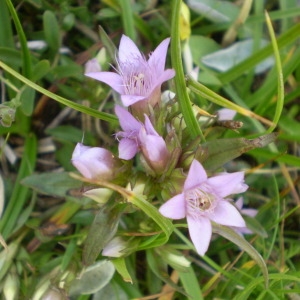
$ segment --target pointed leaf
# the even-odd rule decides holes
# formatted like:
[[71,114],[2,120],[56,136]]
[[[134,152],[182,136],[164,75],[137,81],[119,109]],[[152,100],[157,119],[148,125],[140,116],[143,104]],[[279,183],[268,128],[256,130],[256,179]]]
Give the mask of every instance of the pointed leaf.
[[64,172],[58,173],[52,172],[48,172],[50,173],[36,174],[27,177],[23,179],[21,183],[26,186],[30,187],[40,193],[47,195],[62,197],[66,196],[70,190],[80,188],[80,183],[76,180],[70,177],[68,172]]
[[52,53],[57,53],[61,44],[61,40],[60,35],[58,22],[55,15],[52,11],[48,10],[43,14],[43,22],[45,38],[49,46],[52,51]]
[[276,133],[272,133],[250,140],[243,138],[221,139],[211,141],[204,144],[200,145],[195,155],[196,159],[200,161],[206,170],[214,171],[215,170],[222,166],[227,162],[233,159],[250,150],[263,147],[274,141],[278,135]]
[[249,254],[256,262],[261,269],[262,272],[264,277],[266,289],[268,286],[269,276],[267,267],[265,262],[261,256],[251,244],[231,228],[214,223],[213,224],[213,232],[218,234],[233,242],[243,250]]
[[120,206],[113,207],[106,205],[98,212],[95,218],[93,223],[90,228],[84,245],[83,252],[83,264],[88,266],[94,263],[97,257],[106,244],[110,241],[115,234],[118,226],[119,220],[121,215]]
[[75,178],[81,181],[90,183],[108,188],[113,190],[119,193],[135,206],[142,210],[142,211],[158,225],[162,232],[153,236],[152,239],[148,237],[144,244],[142,243],[139,245],[138,250],[146,249],[153,247],[157,247],[166,243],[174,229],[174,227],[171,221],[160,214],[157,208],[147,201],[143,195],[138,195],[119,186],[106,181],[98,180],[90,180],[86,178],[76,175],[78,174],[71,173],[70,175]]
[[115,271],[114,265],[110,261],[104,260],[100,261],[89,267],[84,271],[80,278],[73,281],[71,283],[69,294],[69,296],[76,296],[96,293],[98,291],[108,284],[112,277]]
[[181,281],[184,288],[187,293],[190,297],[191,299],[195,299],[200,300],[204,299],[201,291],[197,276],[196,275],[191,265],[185,272],[179,272],[180,281]]
[[184,290],[173,282],[169,276],[167,268],[167,265],[163,258],[163,257],[156,255],[154,251],[150,249],[146,251],[146,254],[148,265],[154,274],[164,282],[178,292],[182,293],[183,295],[187,296],[187,295]]
[[133,282],[126,265],[125,258],[116,258],[118,259],[113,259],[112,262],[114,265],[117,271],[122,277],[125,282],[128,282],[132,284]]
[[245,219],[247,226],[247,228],[251,230],[252,232],[257,234],[264,238],[267,238],[268,236],[268,235],[265,229],[255,218],[247,216],[248,215],[243,215],[244,220]]
[[19,97],[20,97],[21,104],[21,108],[23,112],[26,116],[30,116],[32,114],[34,107],[35,90],[27,86],[25,86],[21,93]]
[[116,59],[117,49],[114,44],[110,37],[109,37],[105,31],[102,26],[99,26],[99,30],[100,36],[102,42],[106,48],[112,61],[116,64]]

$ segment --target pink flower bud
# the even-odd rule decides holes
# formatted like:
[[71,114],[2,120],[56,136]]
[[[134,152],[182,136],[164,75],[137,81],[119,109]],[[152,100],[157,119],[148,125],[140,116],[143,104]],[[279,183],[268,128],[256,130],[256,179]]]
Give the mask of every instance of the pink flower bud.
[[85,177],[89,179],[104,179],[108,180],[113,178],[114,176],[115,159],[112,153],[104,148],[83,146],[85,145],[78,143],[74,149],[71,161],[78,171]]

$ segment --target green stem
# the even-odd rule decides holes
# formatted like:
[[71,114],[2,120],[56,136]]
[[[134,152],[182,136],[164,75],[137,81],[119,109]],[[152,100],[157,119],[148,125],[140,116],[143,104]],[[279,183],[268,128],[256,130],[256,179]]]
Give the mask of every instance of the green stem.
[[84,106],[66,99],[47,90],[36,84],[30,80],[20,74],[2,62],[0,60],[0,67],[27,85],[31,87],[39,92],[60,103],[81,112],[91,116],[108,122],[113,123],[117,122],[117,117],[113,115],[106,113],[97,111],[97,110]]
[[192,138],[197,138],[199,135],[204,143],[205,140],[199,124],[194,114],[187,90],[186,85],[182,62],[180,40],[179,25],[181,4],[181,0],[174,0],[172,10],[172,22],[171,26],[172,30],[171,35],[171,56],[172,66],[177,74],[174,79],[176,90],[176,94],[183,117],[187,127],[188,128]]

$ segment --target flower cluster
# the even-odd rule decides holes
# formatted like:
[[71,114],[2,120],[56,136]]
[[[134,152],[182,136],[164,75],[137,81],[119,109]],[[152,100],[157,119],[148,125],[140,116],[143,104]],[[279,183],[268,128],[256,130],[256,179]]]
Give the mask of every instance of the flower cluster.
[[[186,154],[183,146],[180,146],[180,137],[182,132],[177,133],[176,122],[170,118],[167,122],[168,106],[162,99],[161,84],[175,76],[175,71],[171,69],[165,69],[166,55],[170,39],[165,39],[147,59],[142,54],[130,38],[124,35],[121,39],[118,53],[116,58],[117,62],[116,72],[101,72],[99,67],[93,61],[88,66],[87,76],[103,82],[107,84],[120,94],[123,106],[115,105],[115,113],[118,117],[121,130],[115,133],[115,137],[118,142],[118,157],[114,156],[111,152],[103,148],[89,147],[79,144],[75,148],[72,159],[72,163],[84,177],[91,179],[115,180],[118,176],[122,176],[122,169],[127,161],[133,160],[137,156],[148,178],[152,178],[162,190],[157,199],[168,200],[159,207],[159,212],[164,216],[171,219],[180,219],[186,217],[191,239],[198,253],[203,256],[208,248],[212,233],[212,222],[246,231],[246,225],[239,211],[232,203],[228,196],[245,192],[248,187],[244,182],[244,172],[226,173],[221,173],[209,178],[203,166],[195,157],[187,164],[181,164]],[[233,115],[224,110],[224,115],[220,113],[219,118],[231,119]]]

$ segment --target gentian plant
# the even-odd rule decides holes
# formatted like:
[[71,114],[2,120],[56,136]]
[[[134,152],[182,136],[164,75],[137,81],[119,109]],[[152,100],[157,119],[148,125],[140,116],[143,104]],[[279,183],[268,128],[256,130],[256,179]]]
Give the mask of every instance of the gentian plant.
[[[176,223],[180,227],[188,227],[189,236],[198,255],[203,256],[207,253],[214,232],[225,236],[251,255],[265,272],[265,265],[260,256],[248,243],[240,233],[250,233],[241,213],[238,201],[236,207],[231,197],[236,194],[244,193],[248,189],[243,171],[227,172],[223,165],[247,150],[264,145],[273,140],[274,136],[260,138],[261,144],[257,145],[257,140],[235,139],[213,139],[201,143],[200,138],[192,138],[188,129],[188,124],[179,112],[175,96],[161,100],[162,90],[162,83],[174,77],[175,69],[165,69],[167,50],[170,38],[164,39],[147,60],[130,38],[122,35],[116,59],[117,65],[112,72],[87,72],[87,76],[105,83],[111,87],[120,95],[123,106],[116,104],[114,110],[119,122],[120,130],[114,133],[115,141],[118,146],[118,154],[114,155],[107,150],[95,147],[91,148],[78,144],[73,153],[72,163],[84,177],[80,179],[89,184],[101,186],[121,195],[130,204],[135,208],[131,213],[135,213],[140,219],[141,213],[149,218],[149,229],[156,232],[158,228],[162,233],[154,234],[153,242],[149,242],[143,237],[121,238],[122,234],[118,230],[118,226],[129,207],[124,206],[124,200],[116,201],[115,193],[101,201],[102,190],[94,187],[85,194],[104,206],[98,214],[114,215],[108,227],[114,230],[105,233],[97,227],[97,220],[92,226],[86,240],[83,261],[88,265],[94,263],[101,251],[102,255],[116,257],[123,259],[135,251],[147,249],[163,249],[173,238],[172,232],[176,229],[169,219],[177,220],[186,219],[186,223]],[[229,127],[236,112],[230,109],[223,109],[208,117],[209,121],[199,118],[194,108],[192,118],[207,131],[210,126],[221,126],[226,123]],[[115,177],[117,159],[119,165],[128,166],[126,176],[118,175],[122,180],[122,185]]]
[[[1,162],[0,183],[0,299],[64,300],[69,299],[177,299],[296,299],[300,289],[299,256],[299,130],[299,104],[300,52],[296,46],[300,28],[296,17],[299,12],[296,1],[181,1],[75,1],[47,1],[0,1],[0,80],[1,84],[0,129]],[[273,10],[271,16],[276,22],[276,35],[265,9]]]

